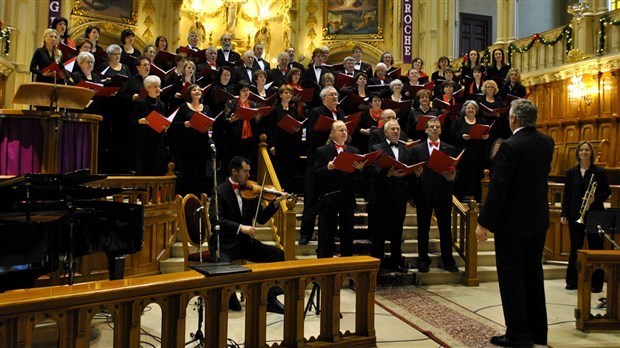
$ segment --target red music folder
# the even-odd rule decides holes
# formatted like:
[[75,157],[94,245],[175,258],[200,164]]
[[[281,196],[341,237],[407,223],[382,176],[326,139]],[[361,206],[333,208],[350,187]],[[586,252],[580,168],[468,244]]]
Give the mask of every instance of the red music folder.
[[176,114],[176,110],[174,114],[168,118],[165,117],[158,112],[154,110],[145,118],[149,122],[148,126],[150,127],[158,133],[160,133],[167,129],[171,124],[173,119]]
[[293,92],[294,97],[294,101],[300,101],[306,103],[308,103],[312,101],[315,89],[314,87],[310,87],[312,88],[301,89],[303,90],[294,89]]
[[307,120],[307,118],[303,121],[299,121],[287,114],[278,121],[277,126],[288,133],[291,134],[298,132],[299,132],[303,125]]
[[397,68],[397,69],[391,71],[387,73],[386,72],[386,76],[391,77],[393,79],[399,79],[401,76],[401,68]]
[[316,132],[331,132],[331,128],[332,124],[336,121],[334,119],[321,114],[322,115],[319,115],[313,129]]
[[437,173],[441,174],[446,171],[451,172],[455,171],[458,163],[462,157],[465,150],[462,150],[460,154],[455,158],[448,155],[436,149],[432,151],[432,152],[426,166]]
[[278,96],[279,95],[275,93],[269,97],[264,98],[264,97],[258,95],[251,92],[250,93],[249,98],[252,102],[253,101],[262,106],[273,105],[276,101]]
[[140,98],[145,99],[147,96],[148,98],[148,91],[144,88],[143,88],[139,91],[138,95]]
[[208,131],[209,128],[212,128],[215,121],[221,114],[222,116],[223,111],[214,118],[212,118],[204,114],[196,111],[189,121],[192,128],[204,134]]
[[473,139],[479,140],[483,140],[481,136],[488,134],[490,131],[495,122],[494,121],[491,125],[473,124],[468,134]]
[[487,113],[495,115],[500,115],[506,113],[510,110],[510,105],[505,106],[498,108],[491,109],[482,103],[479,103],[480,108],[483,113]]
[[76,49],[69,46],[62,42],[60,42],[57,47],[62,53],[61,59],[62,63],[64,63],[68,60],[77,57],[78,53]]
[[194,50],[189,48],[185,46],[182,46],[177,49],[177,54],[180,53],[184,53],[190,58],[194,57],[198,62],[198,63],[202,63],[206,61],[206,54],[205,56],[206,49],[198,50]]
[[394,110],[398,117],[408,114],[410,111],[412,106],[413,100],[406,100],[398,102],[388,98],[384,98],[382,101],[382,110],[389,109]]
[[175,53],[171,53],[166,51],[160,50],[156,55],[153,61],[158,67],[162,68],[166,68],[169,66],[175,66],[174,61],[177,55]]
[[95,83],[87,81],[80,81],[77,85],[77,86],[86,88],[96,91],[95,96],[98,96],[107,97],[111,96],[119,91],[121,87],[106,87],[102,84]]
[[172,68],[166,71],[162,70],[162,69],[155,65],[151,65],[149,75],[155,75],[159,77],[162,81],[166,80],[169,76],[173,74],[176,68]]
[[463,98],[464,94],[464,87],[463,87],[457,91],[453,92],[453,94],[452,94],[455,99],[459,99]]
[[203,88],[202,89],[202,95],[203,97],[207,95],[207,94],[210,90],[212,88],[213,84],[210,84],[208,85]]
[[505,98],[506,102],[510,105],[512,101],[519,99],[528,99],[532,92],[529,92],[522,98],[512,94],[507,94]]
[[[65,69],[65,71],[73,71],[76,61],[76,57],[74,57],[65,61],[64,61],[63,65]],[[92,72],[95,73],[97,72]]]
[[223,89],[221,88],[217,88],[216,91],[214,100],[219,103],[225,103],[229,100],[234,99],[238,98],[237,97],[229,93]]
[[239,107],[235,112],[236,115],[241,119],[246,121],[250,121],[253,118],[260,112],[262,116],[263,117],[267,116],[276,108],[272,106],[268,106],[270,107],[251,108]]
[[347,75],[343,73],[338,73],[336,77],[336,89],[340,90],[342,88],[346,86],[353,86],[354,84],[354,77],[352,76]]
[[361,112],[356,112],[358,113],[355,113],[345,116],[345,121],[348,122],[353,121],[360,120]]
[[453,105],[440,99],[436,98],[435,98],[433,102],[433,106],[436,108],[440,109],[447,110],[446,114],[449,115],[454,115],[458,114],[462,104],[461,103],[457,103]]
[[419,139],[417,140],[411,141],[409,142],[401,140],[397,141],[400,143],[404,145],[409,149],[411,149],[417,144],[421,142],[421,140]]
[[376,160],[375,165],[380,168],[391,168],[398,169],[402,170],[408,175],[414,172],[418,168],[422,167],[427,163],[424,161],[411,165],[407,165],[399,161],[394,158],[383,152]]
[[412,86],[407,84],[409,93],[411,98],[414,98],[418,91],[425,89],[431,91],[435,90],[434,89],[435,85],[434,81],[430,81],[425,84],[416,85]]
[[349,93],[348,95],[344,97],[342,101],[340,101],[339,105],[346,105],[347,103],[352,106],[356,106],[358,107],[362,105],[369,105],[370,101],[370,97],[362,97],[355,93]]
[[350,173],[352,173],[356,170],[353,166],[353,162],[361,162],[366,161],[364,168],[374,163],[377,158],[381,153],[381,149],[364,155],[354,154],[349,152],[343,151],[335,158],[334,163],[335,169]]
[[182,87],[180,92],[181,96],[184,96],[188,89],[191,84],[190,82],[185,82]]
[[58,63],[54,62],[46,67],[42,70],[43,73],[50,72],[55,72],[58,79],[59,78],[64,79],[66,75],[64,70]]
[[213,80],[218,73],[219,73],[219,69],[213,69],[209,66],[207,66],[200,70],[198,77],[199,76],[197,81],[203,78],[205,78]]
[[424,131],[426,126],[426,123],[430,120],[436,117],[437,117],[441,125],[443,125],[446,115],[446,113],[445,113],[438,116],[424,115],[420,115],[418,116],[418,120],[416,124],[416,130],[420,131]]

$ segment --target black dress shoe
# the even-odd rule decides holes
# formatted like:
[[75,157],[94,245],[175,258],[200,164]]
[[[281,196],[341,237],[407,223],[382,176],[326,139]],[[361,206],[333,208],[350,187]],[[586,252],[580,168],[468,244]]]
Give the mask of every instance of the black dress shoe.
[[238,299],[236,294],[234,294],[230,297],[229,301],[229,305],[228,306],[230,310],[235,311],[241,311],[241,305]]
[[454,265],[450,265],[446,267],[444,267],[445,270],[452,273],[458,273],[459,271],[458,267],[457,266],[453,264]]
[[429,271],[429,265],[427,264],[419,264],[418,267],[418,271],[422,273],[428,273]]
[[308,245],[309,243],[309,238],[301,236],[299,241],[299,245]]
[[266,308],[268,313],[269,312],[279,314],[284,314],[284,306],[279,300],[275,299],[273,302],[269,302]]
[[574,290],[578,289],[578,286],[577,285],[567,284],[565,287],[566,290]]
[[404,266],[400,265],[398,265],[390,267],[390,270],[394,272],[401,273],[408,273],[409,270]]
[[528,342],[514,341],[508,338],[504,335],[500,335],[502,336],[494,336],[490,339],[490,343],[497,346],[506,347],[515,347],[522,348],[531,347],[534,345],[530,342]]

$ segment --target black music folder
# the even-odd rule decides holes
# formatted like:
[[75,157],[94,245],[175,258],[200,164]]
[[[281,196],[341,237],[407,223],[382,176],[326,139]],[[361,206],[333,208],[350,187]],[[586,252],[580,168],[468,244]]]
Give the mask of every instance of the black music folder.
[[221,262],[217,263],[208,263],[197,265],[193,265],[189,267],[204,275],[209,276],[226,275],[230,274],[245,273],[251,272],[251,269],[243,266],[226,262]]

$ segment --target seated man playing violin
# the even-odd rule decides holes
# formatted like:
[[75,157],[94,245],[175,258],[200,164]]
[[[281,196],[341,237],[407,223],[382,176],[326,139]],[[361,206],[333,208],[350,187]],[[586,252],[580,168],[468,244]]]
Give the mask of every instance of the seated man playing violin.
[[[215,204],[210,204],[210,218],[212,226],[220,225],[220,262],[231,262],[238,259],[244,259],[254,262],[276,262],[285,260],[284,253],[281,249],[264,244],[255,238],[256,231],[255,223],[264,224],[273,216],[278,209],[279,202],[288,197],[288,193],[282,193],[272,202],[264,207],[260,203],[258,197],[251,199],[242,199],[242,193],[246,188],[250,171],[250,160],[240,156],[235,156],[230,162],[230,176],[221,184],[217,186],[218,208],[216,215]],[[277,294],[282,294],[282,290],[278,288],[271,288],[268,297],[267,311],[283,314],[283,304],[277,300]],[[241,309],[236,299],[229,302],[230,309],[235,310]]]

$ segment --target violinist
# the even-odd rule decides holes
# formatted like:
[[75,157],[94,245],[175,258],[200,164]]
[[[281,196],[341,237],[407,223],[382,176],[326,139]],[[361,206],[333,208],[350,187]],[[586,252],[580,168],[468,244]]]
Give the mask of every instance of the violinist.
[[[246,158],[239,156],[234,156],[230,162],[229,170],[230,176],[221,184],[217,188],[219,221],[215,209],[215,203],[210,205],[210,218],[212,226],[220,225],[220,262],[230,262],[240,259],[244,259],[254,262],[273,262],[284,261],[284,252],[279,248],[264,244],[255,238],[256,232],[255,223],[264,224],[277,212],[280,201],[287,198],[289,194],[283,193],[267,206],[262,206],[258,199],[248,200],[242,198],[242,192],[248,183],[251,162]],[[276,313],[283,314],[284,308],[282,304],[276,297],[283,292],[278,288],[272,288],[269,292],[267,302],[267,311]],[[241,310],[240,304],[234,299],[228,303],[231,310]]]

